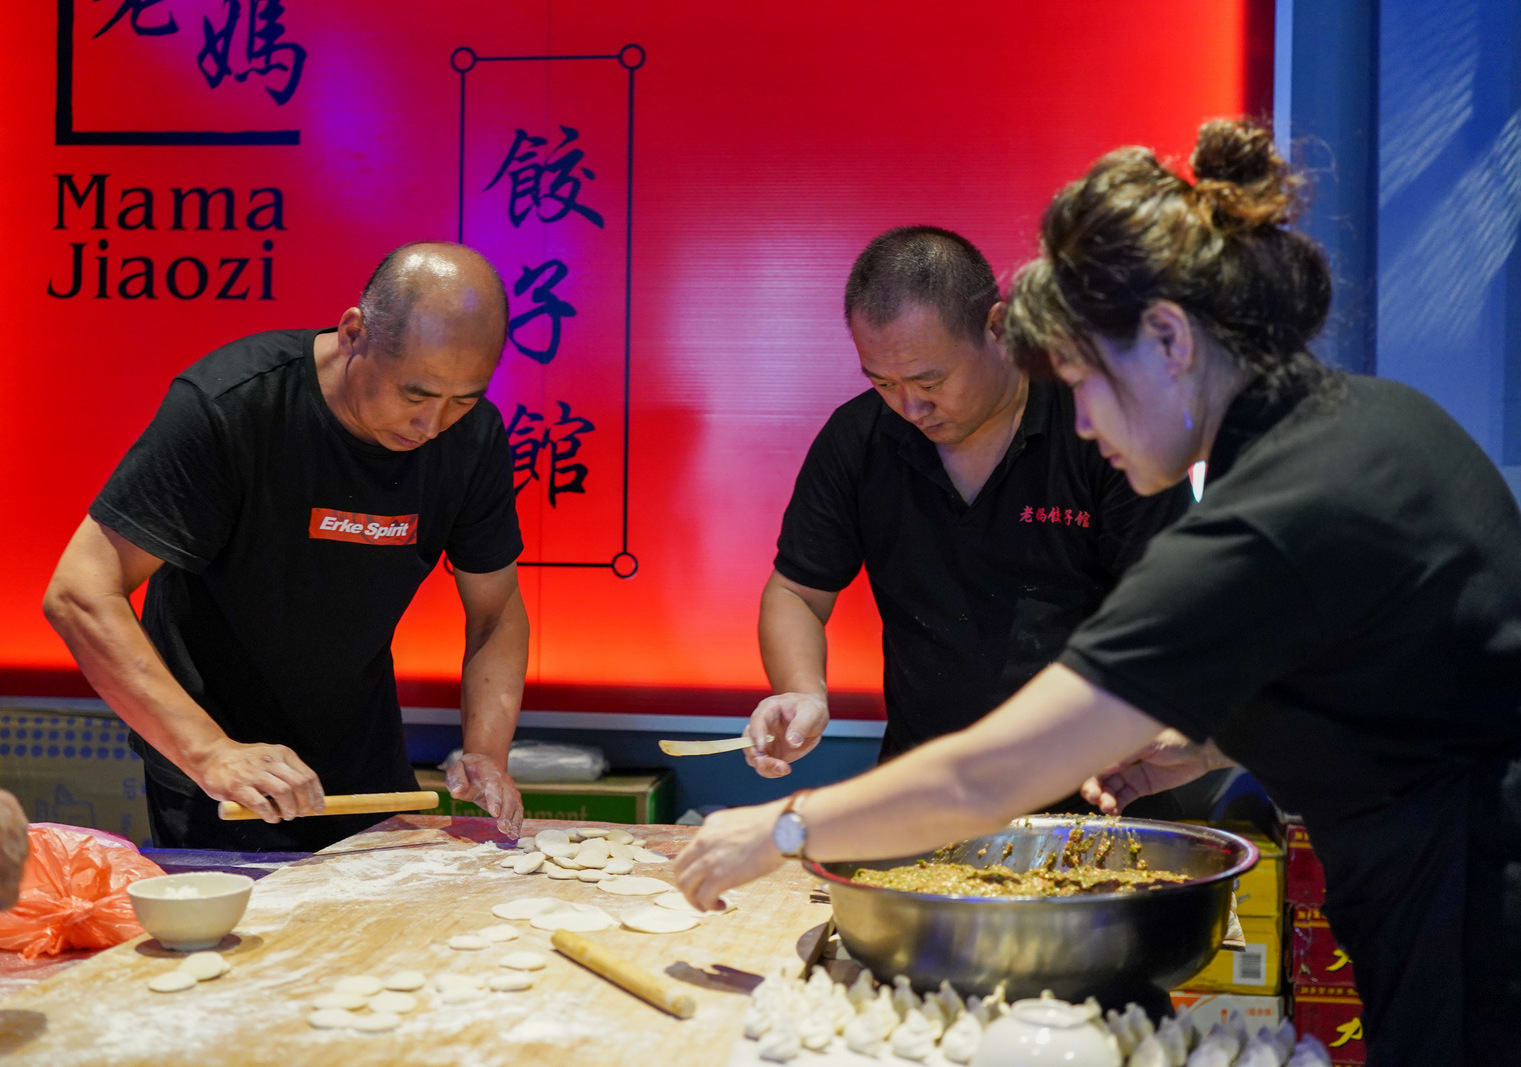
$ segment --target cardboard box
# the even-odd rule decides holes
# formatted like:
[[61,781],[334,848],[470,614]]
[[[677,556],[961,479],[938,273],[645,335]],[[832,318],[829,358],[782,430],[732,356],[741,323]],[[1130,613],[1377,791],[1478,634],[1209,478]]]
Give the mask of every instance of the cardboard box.
[[1249,1034],[1254,1034],[1262,1027],[1276,1028],[1284,1017],[1284,1003],[1282,997],[1196,992],[1176,989],[1170,993],[1175,1012],[1178,1016],[1189,1015],[1200,1030],[1206,1033],[1213,1025],[1224,1023],[1233,1012],[1239,1013],[1246,1025]]
[[1221,949],[1206,967],[1177,988],[1191,992],[1211,992],[1271,996],[1279,994],[1282,968],[1282,916],[1254,916],[1240,915],[1240,921],[1247,944],[1244,951]]
[[151,845],[142,760],[128,746],[128,727],[110,712],[79,712],[64,714],[44,709],[0,709],[0,786],[16,794],[30,822],[55,822],[104,830],[121,835],[141,846]]
[[1287,861],[1285,899],[1290,905],[1306,905],[1317,908],[1323,904],[1325,895],[1325,876],[1320,862],[1315,855],[1307,830],[1303,824],[1291,823],[1286,828]]
[[1363,1033],[1361,1001],[1353,991],[1346,988],[1295,984],[1293,988],[1292,1001],[1293,1020],[1298,1034],[1313,1034],[1327,1046],[1335,1064],[1363,1064],[1366,1060],[1366,1050]]
[[[614,772],[594,782],[558,783],[525,783],[520,786],[527,818],[634,824],[669,823],[674,817],[674,778],[668,770]],[[441,797],[439,806],[423,814],[467,816],[486,816],[486,812],[473,803],[455,800],[449,796],[443,772],[435,770],[418,770],[419,787],[437,791]]]
[[1258,864],[1237,880],[1235,891],[1238,916],[1279,916],[1284,912],[1285,890],[1285,849],[1279,844],[1247,823],[1201,823],[1197,825],[1210,825],[1248,839],[1258,847],[1261,855]]
[[1305,905],[1295,905],[1292,910],[1292,921],[1290,931],[1290,982],[1322,987],[1355,987],[1354,972],[1350,958],[1335,941],[1327,921],[1319,909]]

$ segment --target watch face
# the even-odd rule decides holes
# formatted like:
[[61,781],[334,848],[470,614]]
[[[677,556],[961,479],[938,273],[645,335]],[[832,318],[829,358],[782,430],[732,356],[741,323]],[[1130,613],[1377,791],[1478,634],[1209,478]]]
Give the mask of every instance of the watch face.
[[796,856],[800,854],[806,842],[806,829],[800,816],[793,812],[788,812],[780,816],[773,830],[773,841],[780,852],[787,856]]

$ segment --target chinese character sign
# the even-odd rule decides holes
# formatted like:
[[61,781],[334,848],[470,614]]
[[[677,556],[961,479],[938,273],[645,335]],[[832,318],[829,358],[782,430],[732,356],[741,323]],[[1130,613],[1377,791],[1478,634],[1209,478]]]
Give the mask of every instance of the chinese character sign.
[[[459,210],[460,239],[480,249],[494,262],[510,295],[509,344],[490,394],[507,420],[523,527],[530,535],[523,565],[603,566],[626,578],[637,569],[637,556],[627,541],[627,383],[638,368],[628,343],[631,121],[634,74],[645,57],[636,45],[612,55],[526,60],[461,48],[452,61],[461,83],[464,116]],[[550,63],[556,91],[547,107],[541,89]]]

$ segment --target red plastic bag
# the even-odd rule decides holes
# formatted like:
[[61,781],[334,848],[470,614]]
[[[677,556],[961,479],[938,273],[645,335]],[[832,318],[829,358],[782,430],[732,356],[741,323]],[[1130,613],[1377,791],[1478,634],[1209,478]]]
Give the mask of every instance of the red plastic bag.
[[137,921],[125,886],[142,878],[163,875],[164,871],[122,838],[54,824],[32,824],[27,831],[31,851],[24,870],[19,901],[9,912],[0,913],[0,949],[20,952],[27,960],[43,954],[54,955],[68,949],[96,949],[110,947],[144,933]]

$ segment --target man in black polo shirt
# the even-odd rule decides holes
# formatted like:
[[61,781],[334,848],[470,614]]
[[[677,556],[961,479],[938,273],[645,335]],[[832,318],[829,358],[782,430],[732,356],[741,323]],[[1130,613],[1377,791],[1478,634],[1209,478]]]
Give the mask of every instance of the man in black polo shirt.
[[1009,697],[1060,652],[1072,632],[1100,603],[1152,535],[1184,512],[1187,486],[1141,499],[1094,445],[1075,436],[1072,396],[1061,384],[1031,382],[1016,370],[1001,340],[1004,310],[989,263],[961,236],[932,227],[905,227],[876,237],[857,259],[846,286],[845,315],[870,389],[837,408],[809,450],[784,518],[773,571],[763,592],[759,627],[762,658],[775,694],[758,705],[746,730],[758,743],[745,757],[762,776],[779,777],[818,743],[828,719],[825,628],[838,594],[865,565],[882,621],[887,722],[881,760],[971,724]]

